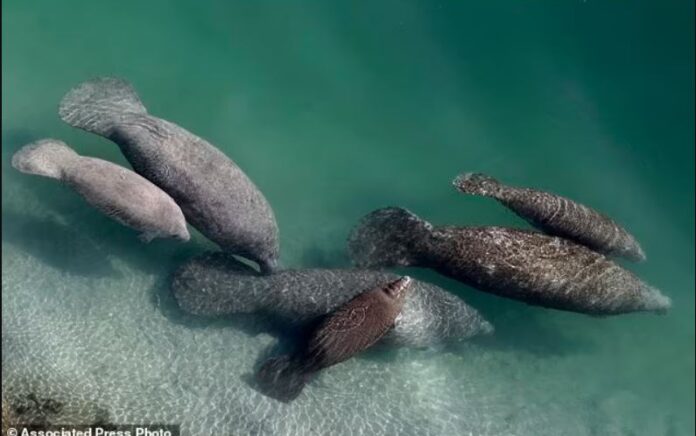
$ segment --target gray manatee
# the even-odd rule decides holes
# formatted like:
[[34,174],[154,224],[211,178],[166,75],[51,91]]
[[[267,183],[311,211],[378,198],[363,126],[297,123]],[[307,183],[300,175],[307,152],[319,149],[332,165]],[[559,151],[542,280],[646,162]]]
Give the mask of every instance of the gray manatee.
[[110,139],[117,144],[136,172],[147,178],[172,196],[182,209],[187,220],[204,235],[225,250],[248,258],[258,263],[262,271],[270,271],[276,267],[279,252],[278,229],[272,209],[261,192],[240,168],[216,147],[175,124],[148,114],[135,91],[129,83],[119,79],[105,77],[85,82],[68,92],[61,102],[59,109],[60,117],[68,124]]
[[[249,314],[268,315],[279,321],[300,326],[329,313],[364,290],[400,278],[395,274],[372,270],[342,269],[304,269],[280,271],[269,275],[260,275],[226,253],[205,253],[187,261],[173,273],[171,285],[173,294],[180,308],[191,314],[208,317],[219,317],[236,314]],[[434,285],[414,279],[404,308],[394,327],[383,339],[385,343],[399,346],[426,347],[469,338],[481,334],[491,334],[494,328],[480,314],[461,299]]]
[[268,360],[261,366],[256,378],[265,393],[283,402],[288,402],[296,398],[310,379],[322,369],[338,364],[367,349],[380,340],[393,326],[397,317],[402,311],[408,291],[413,279],[409,277],[403,277],[376,287],[365,290],[324,317],[318,325],[309,333],[303,346],[293,353],[274,357]]
[[73,189],[79,194],[93,207],[122,224],[142,232],[140,238],[146,242],[158,237],[172,237],[185,241],[190,238],[183,213],[172,198],[152,183],[134,172],[112,163],[100,159],[80,156],[63,142],[53,139],[45,139],[26,145],[15,153],[12,160],[13,167],[24,173],[39,175],[59,180]]
[[349,253],[354,263],[361,267],[392,266],[416,266],[430,268],[478,289],[534,305],[595,315],[608,315],[639,311],[652,311],[662,313],[671,306],[670,299],[603,255],[563,238],[550,236],[534,231],[497,227],[434,227],[406,209],[392,207],[377,210],[364,217],[349,236]]
[[633,261],[644,261],[646,257],[635,237],[609,217],[595,210],[567,198],[539,190],[509,186],[502,184],[493,178],[479,173],[465,173],[454,179],[453,184],[460,192],[494,198],[535,227],[549,234],[570,239],[603,254],[621,256]]

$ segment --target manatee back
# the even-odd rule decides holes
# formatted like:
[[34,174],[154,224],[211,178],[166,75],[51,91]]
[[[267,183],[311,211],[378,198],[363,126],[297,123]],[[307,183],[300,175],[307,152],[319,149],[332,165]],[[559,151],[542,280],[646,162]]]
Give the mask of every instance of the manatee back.
[[499,201],[532,225],[550,235],[563,237],[579,243],[599,253],[623,257],[629,260],[640,262],[645,260],[646,256],[636,238],[614,220],[601,212],[562,196],[537,190],[524,188],[508,188],[506,193]]
[[428,264],[442,273],[481,290],[534,305],[595,315],[606,315],[642,311],[664,312],[671,305],[670,301],[657,290],[643,282],[636,276],[604,256],[584,246],[562,238],[549,236],[538,232],[498,227],[441,227],[433,233],[430,250],[438,256]]
[[246,257],[259,264],[262,269],[269,271],[275,269],[279,253],[278,228],[273,210],[264,195],[242,169],[224,153],[208,142],[174,123],[147,115],[132,114],[123,119],[118,129],[121,137],[111,138],[121,145],[122,151],[135,170],[171,195],[181,207],[189,223],[225,251]]
[[311,363],[311,368],[315,370],[325,368],[344,361],[366,350],[383,337],[393,325],[396,318],[401,311],[401,302],[393,298],[386,297],[381,288],[377,287],[363,292],[339,307],[331,313],[326,315],[319,327],[312,333],[307,349],[303,358]]
[[185,219],[180,208],[170,196],[146,179],[132,171],[118,165],[96,158],[83,157],[76,168],[64,177],[64,181],[82,196],[86,201],[106,215],[126,225],[141,231],[160,236],[178,236],[183,234],[184,239],[188,239]]

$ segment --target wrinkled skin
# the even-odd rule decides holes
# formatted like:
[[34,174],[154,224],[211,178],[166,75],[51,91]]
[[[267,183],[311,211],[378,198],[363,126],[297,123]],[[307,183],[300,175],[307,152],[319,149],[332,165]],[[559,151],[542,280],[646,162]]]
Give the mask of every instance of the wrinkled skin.
[[78,155],[63,142],[52,139],[45,139],[28,145],[19,150],[13,157],[13,166],[23,172],[57,179],[77,192],[93,207],[118,222],[141,232],[140,238],[147,242],[158,237],[172,237],[186,242],[190,238],[185,219],[181,210],[172,198],[148,180],[128,169],[104,160]]
[[[361,291],[398,278],[395,274],[371,270],[343,269],[311,269],[287,270],[261,276],[225,253],[208,253],[185,262],[172,276],[172,291],[180,308],[191,314],[208,317],[219,317],[237,314],[251,314],[266,315],[282,324],[301,326],[331,312]],[[403,346],[424,347],[464,339],[481,334],[491,333],[494,329],[480,314],[461,299],[434,285],[414,280],[402,312],[395,324],[394,328],[387,333],[381,342]]]
[[208,142],[173,123],[148,114],[131,85],[120,79],[101,78],[78,85],[64,97],[59,110],[62,119],[71,125],[105,137],[116,143],[135,171],[166,191],[180,206],[188,222],[224,250],[246,257],[258,263],[262,271],[271,271],[276,267],[279,252],[278,229],[272,209],[262,193],[241,169],[227,156]]
[[366,215],[349,237],[349,252],[354,262],[360,267],[391,266],[416,266],[430,268],[478,289],[535,305],[595,315],[609,315],[640,311],[651,311],[662,313],[672,305],[667,297],[603,255],[565,239],[546,235],[538,232],[498,227],[435,227],[405,209],[399,208],[384,208]]
[[268,395],[281,401],[288,402],[296,398],[310,379],[321,370],[344,361],[369,348],[384,336],[392,327],[403,307],[405,298],[412,281],[409,277],[403,277],[396,280],[362,292],[323,318],[316,328],[309,332],[305,345],[298,349],[295,353],[272,358],[264,363],[257,374],[257,380],[262,390]]
[[548,234],[567,238],[603,254],[622,257],[634,261],[644,261],[646,257],[635,237],[609,217],[591,208],[562,196],[538,190],[504,185],[486,175],[469,173],[458,177],[452,184],[463,193],[492,197],[537,228]]

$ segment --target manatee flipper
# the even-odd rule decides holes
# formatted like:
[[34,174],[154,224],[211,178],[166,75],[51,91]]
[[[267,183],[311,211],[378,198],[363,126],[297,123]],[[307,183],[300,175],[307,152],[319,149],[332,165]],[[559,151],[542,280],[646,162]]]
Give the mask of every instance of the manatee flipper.
[[138,239],[141,241],[145,243],[149,243],[158,236],[155,232],[150,232],[146,231],[138,235]]
[[407,266],[416,262],[413,253],[413,245],[429,236],[432,229],[431,224],[405,209],[396,207],[390,207],[377,210],[365,216],[353,230],[348,239],[348,249],[350,257],[357,266],[363,267],[396,266]]
[[[178,268],[175,275],[182,275],[187,273],[200,274],[206,276],[213,272],[223,271],[229,273],[234,274],[234,276],[258,276],[259,274],[255,269],[237,259],[233,254],[220,251],[208,252],[195,256]],[[214,278],[224,281],[231,279],[227,275]]]
[[646,283],[642,283],[641,289],[642,299],[645,311],[649,311],[659,315],[665,315],[672,306],[672,300],[666,296],[657,288]]
[[108,136],[123,114],[132,113],[144,114],[148,113],[131,84],[124,80],[111,77],[103,77],[82,83],[66,94],[59,105],[59,117],[71,126],[104,136]]
[[263,393],[282,402],[289,402],[297,398],[312,376],[312,372],[307,371],[290,355],[282,355],[277,357],[273,357],[267,360],[261,367],[256,375],[256,380]]
[[53,139],[44,139],[26,145],[14,154],[12,161],[12,166],[16,169],[24,173],[39,175],[60,180],[63,178],[63,172],[66,167],[81,157],[61,141]]
[[501,186],[499,182],[494,178],[481,173],[466,173],[458,175],[453,181],[452,184],[460,191],[467,194],[495,197]]

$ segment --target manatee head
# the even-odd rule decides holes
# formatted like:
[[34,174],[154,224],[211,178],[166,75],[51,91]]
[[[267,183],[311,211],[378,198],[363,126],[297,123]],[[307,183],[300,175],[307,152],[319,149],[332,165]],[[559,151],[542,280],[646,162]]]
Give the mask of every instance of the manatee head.
[[387,284],[381,288],[382,293],[388,298],[392,300],[395,300],[400,303],[403,304],[413,280],[409,276],[404,276]]

